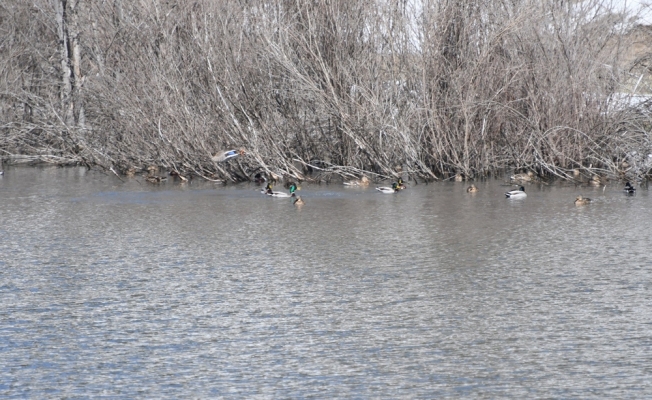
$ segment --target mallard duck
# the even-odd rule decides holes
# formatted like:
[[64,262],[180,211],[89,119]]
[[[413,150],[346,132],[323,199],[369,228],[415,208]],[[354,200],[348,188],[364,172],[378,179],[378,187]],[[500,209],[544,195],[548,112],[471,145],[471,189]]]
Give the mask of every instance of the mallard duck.
[[636,189],[632,186],[630,182],[628,182],[630,181],[626,182],[625,187],[623,190],[628,194],[635,194]]
[[163,177],[154,175],[150,175],[145,178],[147,182],[154,184],[157,184],[167,180],[167,177]]
[[577,197],[574,203],[576,205],[585,205],[589,204],[592,200],[589,198],[585,198],[581,195]]
[[282,198],[293,197],[295,194],[296,189],[297,191],[297,187],[294,183],[289,187],[290,193],[281,192],[273,191],[272,188],[271,184],[268,184],[264,190],[260,193],[263,193],[273,197],[278,197]]
[[253,181],[257,184],[261,184],[267,181],[267,179],[263,174],[259,172],[254,175],[254,179]]
[[173,170],[169,172],[169,175],[179,179],[183,183],[188,182],[188,178],[187,178],[179,173],[178,171],[174,170]]
[[211,160],[215,162],[224,162],[230,159],[235,158],[239,156],[244,156],[246,153],[244,149],[239,149],[237,150],[236,150],[219,151],[212,156],[211,155]]
[[364,175],[363,175],[360,180],[356,180],[348,181],[343,182],[344,185],[349,186],[365,186],[369,185],[370,182],[368,178]]
[[528,196],[525,192],[525,188],[523,186],[519,186],[521,187],[517,190],[510,191],[505,193],[506,197],[509,198],[515,199],[520,198],[524,198]]
[[535,178],[534,173],[531,171],[526,172],[528,173],[522,173],[513,175],[509,178],[513,181],[524,182],[529,182],[534,180]]
[[124,171],[124,175],[128,177],[134,177],[137,171],[135,167],[132,167],[134,166],[128,168]]
[[397,192],[400,190],[397,183],[393,183],[392,186],[393,187],[376,187],[375,189],[381,192],[382,193],[389,194]]
[[474,193],[478,192],[478,188],[473,184],[467,188],[467,192],[470,193]]
[[295,190],[299,190],[300,188],[300,186],[295,182],[291,181],[287,181],[284,185],[284,187],[287,189],[291,189],[294,185]]
[[293,193],[292,196],[296,198],[295,199],[293,203],[296,206],[301,206],[305,204],[301,197],[299,196],[295,196],[295,193]]
[[589,182],[590,185],[595,186],[602,186],[603,182],[600,176],[596,175],[594,175]]

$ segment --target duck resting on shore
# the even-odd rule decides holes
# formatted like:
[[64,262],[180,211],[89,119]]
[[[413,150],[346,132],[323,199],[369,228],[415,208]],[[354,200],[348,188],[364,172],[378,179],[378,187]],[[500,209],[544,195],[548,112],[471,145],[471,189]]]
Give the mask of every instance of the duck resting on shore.
[[358,180],[344,181],[343,184],[347,186],[365,186],[369,185],[370,182],[368,178],[364,175]]
[[507,198],[515,199],[528,197],[527,196],[526,192],[525,194],[525,189],[522,185],[518,190],[514,190],[504,193]]

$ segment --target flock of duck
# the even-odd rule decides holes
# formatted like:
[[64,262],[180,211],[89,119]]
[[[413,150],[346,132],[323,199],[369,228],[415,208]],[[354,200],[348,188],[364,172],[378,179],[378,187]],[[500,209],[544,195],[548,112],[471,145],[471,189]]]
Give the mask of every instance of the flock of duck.
[[[523,186],[520,186],[518,190],[509,191],[504,194],[508,198],[525,198],[527,195]],[[575,205],[585,205],[590,204],[592,200],[590,198],[586,198],[581,195],[575,198]],[[635,194],[636,189],[632,186],[630,182],[626,182],[625,186],[623,190],[626,194],[631,195]],[[466,191],[473,192],[478,191],[473,184]]]
[[301,197],[296,195],[296,192],[299,188],[296,183],[290,182],[288,185],[289,193],[278,191],[274,191],[271,183],[268,183],[265,188],[260,193],[273,197],[286,198],[293,198],[293,205],[300,206],[304,204],[304,202]]
[[[300,189],[296,183],[290,182],[285,185],[289,189],[289,193],[277,191],[274,191],[270,182],[260,193],[273,197],[277,197],[294,198],[293,203],[298,206],[305,204],[300,196],[297,196],[296,191]],[[210,158],[216,162],[223,162],[236,157],[245,155],[244,149],[220,151]],[[383,186],[374,188],[381,193],[386,194],[393,194],[407,188],[401,177],[389,187]],[[515,199],[522,199],[527,197],[524,186],[520,185],[518,189],[505,192],[506,198]],[[347,186],[368,186],[371,182],[365,175],[359,180],[346,181],[342,183]],[[526,174],[519,174],[519,176],[513,176],[512,179],[529,181],[533,179],[533,173],[529,172]],[[592,200],[579,195],[575,200],[575,205],[585,205],[590,204]],[[627,181],[623,190],[627,195],[634,195],[636,190],[632,185]],[[256,174],[254,181],[257,183],[263,183],[267,181],[262,174]],[[472,184],[467,188],[467,192],[472,193],[478,192],[478,188]]]
[[[305,204],[301,197],[296,195],[296,191],[300,189],[296,183],[290,182],[285,187],[289,189],[289,193],[278,191],[274,191],[271,183],[267,183],[266,187],[260,192],[264,194],[273,197],[294,198],[293,203],[298,206]],[[391,194],[396,193],[407,188],[402,179],[400,178],[390,186],[382,186],[374,188],[379,192],[385,194]],[[506,198],[515,199],[522,199],[527,197],[524,186],[519,186],[518,189],[505,192]],[[347,186],[368,186],[370,182],[368,178],[364,176],[360,180],[346,181],[342,183]],[[592,199],[580,195],[575,200],[575,205],[586,205],[591,203]],[[635,194],[636,189],[632,186],[630,182],[626,182],[625,186],[623,190],[626,194],[631,195]],[[467,192],[472,193],[478,192],[480,190],[473,184],[467,188]],[[265,179],[258,175],[255,180],[259,183],[258,179]]]

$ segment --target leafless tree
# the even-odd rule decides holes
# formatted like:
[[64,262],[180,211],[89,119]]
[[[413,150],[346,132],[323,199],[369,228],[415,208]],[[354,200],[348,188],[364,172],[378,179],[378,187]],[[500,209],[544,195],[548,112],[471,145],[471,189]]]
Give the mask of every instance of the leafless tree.
[[[543,176],[572,177],[571,170],[580,170],[588,177],[597,174],[644,176],[650,173],[650,86],[650,28],[636,26],[634,18],[602,0],[575,2],[520,0],[326,1],[305,2],[286,0],[259,2],[240,0],[155,1],[7,0],[0,7],[0,150],[4,158],[86,165],[126,173],[154,166],[182,175],[237,181],[250,179],[257,173],[311,180],[328,175],[352,176],[364,173],[380,178],[405,174],[430,180],[459,176],[472,179],[514,168],[532,170]],[[220,163],[211,155],[220,150],[245,148],[246,155]]]

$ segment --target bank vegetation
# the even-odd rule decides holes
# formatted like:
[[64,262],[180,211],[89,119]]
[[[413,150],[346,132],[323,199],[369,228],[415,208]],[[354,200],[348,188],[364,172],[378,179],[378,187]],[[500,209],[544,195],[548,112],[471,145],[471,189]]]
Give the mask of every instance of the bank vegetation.
[[[0,155],[4,160],[86,165],[122,174],[159,167],[176,174],[232,181],[250,180],[257,173],[302,180],[329,175],[387,178],[401,175],[428,180],[458,178],[477,179],[511,169],[536,172],[539,176],[573,178],[573,171],[588,179],[598,174],[643,179],[652,169],[650,94],[652,69],[650,29],[637,24],[635,16],[610,7],[611,1],[489,0],[313,1],[181,0],[4,0],[0,6]],[[217,163],[211,154],[230,149],[244,149],[246,155]]]

